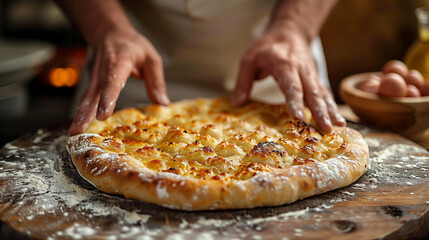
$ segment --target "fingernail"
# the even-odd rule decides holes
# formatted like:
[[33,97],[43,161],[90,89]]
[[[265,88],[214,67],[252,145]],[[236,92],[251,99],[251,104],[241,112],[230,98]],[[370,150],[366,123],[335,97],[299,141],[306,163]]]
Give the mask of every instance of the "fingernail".
[[97,112],[99,114],[104,114],[105,112],[105,108],[104,108],[100,106],[99,105]]
[[346,122],[346,119],[342,116],[340,115],[342,114],[337,113],[337,117],[340,122]]
[[98,106],[96,117],[97,120],[105,120],[102,118],[104,118],[106,110],[107,109],[103,108],[100,106],[99,108]]
[[305,120],[305,115],[303,110],[299,109],[298,111],[297,109],[297,118],[301,120]]
[[167,95],[165,94],[159,94],[158,96],[157,94],[158,102],[163,105],[167,105],[171,102],[170,101]]
[[231,105],[234,106],[239,106],[245,102],[246,100],[246,96],[245,92],[239,91],[237,93],[232,96],[231,101]]
[[90,123],[89,122],[87,123],[83,123],[85,124],[81,125],[81,131],[85,131],[88,127]]
[[332,124],[329,118],[328,117],[324,117],[323,119],[323,123],[327,128],[328,129],[330,130],[328,131],[332,130]]
[[338,122],[342,124],[343,125],[347,124],[346,123],[346,121],[344,117],[339,114],[337,114],[337,118]]

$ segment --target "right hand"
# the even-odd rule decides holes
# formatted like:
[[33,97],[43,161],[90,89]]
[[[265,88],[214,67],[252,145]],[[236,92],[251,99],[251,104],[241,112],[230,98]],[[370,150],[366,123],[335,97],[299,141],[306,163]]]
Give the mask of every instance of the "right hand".
[[95,116],[99,120],[105,120],[113,113],[117,99],[127,80],[130,74],[140,79],[144,79],[147,92],[152,102],[164,105],[169,104],[164,77],[162,59],[152,44],[143,36],[134,30],[111,30],[104,36],[100,38],[99,44],[94,44],[95,56],[94,63],[91,70],[90,83],[83,96],[78,107],[77,112],[71,125],[68,132],[71,135],[80,133],[87,129],[88,126]]
[[270,29],[254,43],[247,52],[243,56],[234,95],[231,99],[231,105],[236,106],[240,106],[246,103],[249,99],[252,86],[256,80],[265,78],[270,75],[275,79],[280,89],[285,95],[289,109],[293,117],[304,120],[304,105],[307,105],[311,111],[314,118],[322,130],[328,132],[332,131],[334,125],[341,126],[345,126],[346,122],[339,112],[336,104],[330,90],[321,83],[313,57],[310,50],[310,43],[302,32],[301,29],[293,24],[290,23],[286,25],[271,25]]

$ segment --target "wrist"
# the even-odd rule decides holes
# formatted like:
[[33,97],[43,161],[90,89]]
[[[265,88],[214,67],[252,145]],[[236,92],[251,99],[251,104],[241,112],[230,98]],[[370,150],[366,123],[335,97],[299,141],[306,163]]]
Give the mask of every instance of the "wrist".
[[299,38],[303,39],[306,43],[310,44],[313,39],[315,36],[309,32],[305,30],[305,27],[300,26],[296,23],[294,21],[286,20],[274,20],[270,25],[266,33],[265,34],[266,36],[275,40],[280,41],[287,39],[290,39],[292,35],[295,38]]
[[113,31],[117,31],[129,29],[134,29],[131,23],[123,11],[119,3],[116,1],[90,0],[79,3],[73,1],[61,0],[57,0],[66,13],[74,22],[80,30],[86,41],[91,45],[95,45],[101,41],[108,34]]
[[84,36],[89,45],[96,45],[104,41],[109,34],[116,32],[135,32],[135,30],[133,26],[127,21],[123,21],[120,23],[117,22],[112,20],[106,20],[108,21],[98,22],[91,27],[88,27],[86,31],[84,31]]
[[276,5],[273,11],[269,31],[273,31],[277,34],[285,33],[291,35],[292,33],[303,38],[309,43],[317,36],[330,10],[337,0],[325,0],[321,1],[307,0],[279,0]]
[[115,24],[111,23],[109,23],[103,22],[105,23],[95,25],[93,28],[88,30],[86,35],[85,33],[84,36],[89,45],[93,46],[98,44],[104,41],[108,35],[112,33],[112,32],[123,31],[128,27],[124,26],[120,27]]

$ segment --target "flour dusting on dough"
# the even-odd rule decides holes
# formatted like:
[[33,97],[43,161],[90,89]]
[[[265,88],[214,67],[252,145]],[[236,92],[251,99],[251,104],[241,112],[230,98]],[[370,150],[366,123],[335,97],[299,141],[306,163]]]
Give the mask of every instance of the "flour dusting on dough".
[[158,197],[162,199],[167,198],[169,197],[169,193],[168,193],[166,185],[163,185],[162,182],[159,182],[156,187],[156,192]]

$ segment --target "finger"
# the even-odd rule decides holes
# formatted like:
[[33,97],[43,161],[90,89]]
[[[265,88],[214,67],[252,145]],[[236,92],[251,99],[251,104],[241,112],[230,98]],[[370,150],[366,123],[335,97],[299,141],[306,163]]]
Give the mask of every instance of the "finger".
[[[116,62],[110,66],[101,67],[101,69],[107,69],[107,71],[101,71],[108,73],[104,75],[102,80],[103,82],[100,97],[98,105],[97,116],[96,116],[98,120],[104,120],[110,116],[113,112],[118,98],[121,91],[125,85],[126,81],[132,70],[132,64],[129,60],[124,57],[118,57]],[[110,63],[106,63],[106,65],[110,65]]]
[[244,57],[242,61],[241,60],[240,68],[236,85],[234,92],[231,98],[230,103],[231,105],[236,107],[240,106],[244,104],[248,101],[250,93],[254,80],[255,75],[255,71],[252,59],[248,57]]
[[96,57],[94,65],[92,69],[90,82],[82,97],[73,121],[70,127],[67,134],[72,135],[80,133],[87,129],[88,126],[94,117],[96,113],[97,104],[100,96],[98,72],[99,67],[100,55],[96,53]]
[[143,68],[145,80],[145,83],[148,95],[152,102],[164,105],[166,105],[170,103],[167,93],[164,75],[162,61],[162,59],[157,55],[154,54],[149,57],[147,57],[144,63]]
[[291,112],[292,116],[301,120],[305,120],[304,107],[303,90],[298,71],[295,69],[284,65],[274,70],[273,76],[277,82],[281,90],[286,97],[289,110]]
[[346,122],[344,118],[339,112],[337,105],[335,102],[331,92],[330,91],[327,87],[323,86],[321,86],[322,90],[324,93],[324,97],[327,107],[330,118],[333,124],[339,126],[345,126],[346,124]]
[[94,118],[96,114],[97,104],[100,95],[99,94],[89,94],[90,90],[88,88],[79,106],[73,122],[69,128],[68,135],[72,135],[80,133],[84,131],[88,128],[89,124]]
[[332,131],[332,125],[326,104],[323,97],[323,93],[320,88],[319,81],[317,74],[309,69],[300,69],[300,76],[302,81],[304,92],[304,99],[307,105],[310,109],[317,123],[321,129],[328,132]]

